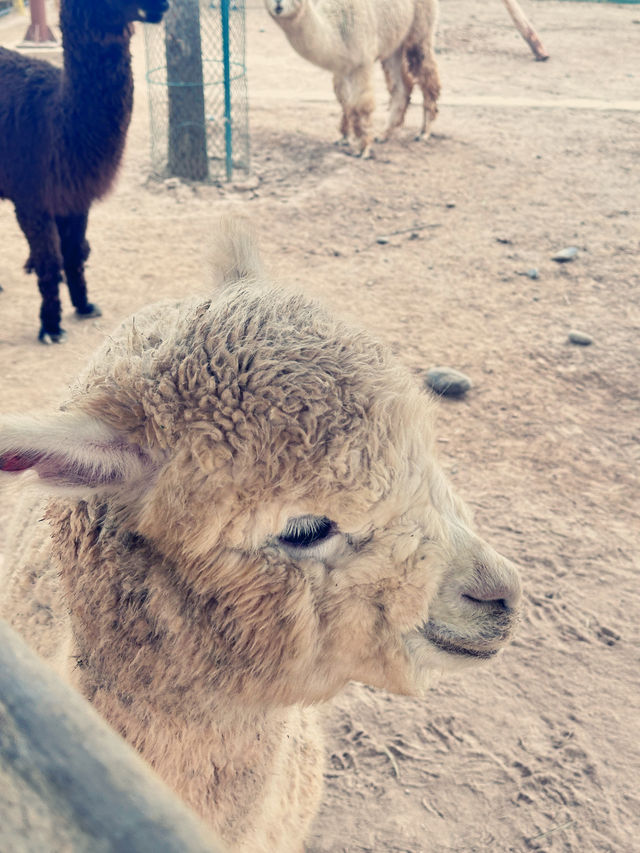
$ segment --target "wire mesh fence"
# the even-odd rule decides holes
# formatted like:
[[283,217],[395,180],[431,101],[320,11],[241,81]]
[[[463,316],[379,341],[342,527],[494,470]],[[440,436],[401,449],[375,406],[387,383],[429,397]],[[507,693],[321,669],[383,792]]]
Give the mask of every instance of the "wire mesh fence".
[[245,56],[245,0],[173,0],[161,26],[145,26],[146,59],[150,112],[152,168],[159,177],[175,176],[201,182],[235,179],[238,173],[248,174],[250,167],[247,82]]
[[29,6],[29,0],[0,0],[0,16],[7,15],[13,11],[20,12],[24,12],[25,6]]

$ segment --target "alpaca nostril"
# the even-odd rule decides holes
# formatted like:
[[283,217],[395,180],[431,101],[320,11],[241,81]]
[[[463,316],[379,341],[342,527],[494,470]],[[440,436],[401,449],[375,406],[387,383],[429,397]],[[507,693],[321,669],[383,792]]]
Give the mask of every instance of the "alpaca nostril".
[[473,581],[461,590],[462,597],[477,604],[486,604],[490,603],[495,607],[506,610],[514,610],[518,608],[522,593],[520,582],[516,572],[505,577],[498,577],[491,575],[479,574]]
[[521,584],[518,572],[511,563],[498,555],[492,553],[485,547],[485,553],[474,561],[472,574],[467,577],[461,590],[462,597],[477,603],[490,604],[495,608],[507,611],[516,610],[519,606],[522,594]]

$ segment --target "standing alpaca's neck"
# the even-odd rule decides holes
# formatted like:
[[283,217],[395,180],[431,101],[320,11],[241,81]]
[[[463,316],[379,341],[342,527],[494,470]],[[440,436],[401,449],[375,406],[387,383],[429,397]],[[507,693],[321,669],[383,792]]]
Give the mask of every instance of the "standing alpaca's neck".
[[296,16],[290,19],[283,19],[279,21],[281,26],[294,49],[309,61],[329,71],[338,71],[340,62],[340,50],[341,38],[338,27],[312,3],[305,0]]
[[64,58],[64,71],[62,81],[62,118],[60,130],[62,146],[60,167],[69,177],[72,185],[76,174],[82,176],[82,190],[89,204],[108,190],[114,178],[121,159],[133,105],[133,81],[129,46],[131,35],[130,26],[123,21],[115,22],[104,20],[105,12],[87,0],[66,0],[62,5],[60,19],[63,36]]

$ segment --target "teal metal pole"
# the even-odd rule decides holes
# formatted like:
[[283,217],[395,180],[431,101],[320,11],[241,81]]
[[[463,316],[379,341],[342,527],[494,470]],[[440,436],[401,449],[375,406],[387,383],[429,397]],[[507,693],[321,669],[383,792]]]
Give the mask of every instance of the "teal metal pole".
[[233,171],[232,144],[231,101],[231,84],[230,61],[229,38],[229,0],[221,0],[222,45],[223,51],[224,100],[224,120],[225,142],[225,162],[226,176],[227,180],[231,180]]

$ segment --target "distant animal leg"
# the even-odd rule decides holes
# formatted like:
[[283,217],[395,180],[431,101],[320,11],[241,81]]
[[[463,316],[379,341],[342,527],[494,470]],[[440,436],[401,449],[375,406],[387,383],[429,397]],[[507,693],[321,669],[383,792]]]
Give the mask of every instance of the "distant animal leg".
[[402,125],[410,101],[411,93],[414,83],[413,79],[408,73],[404,59],[404,48],[402,46],[381,63],[385,76],[387,88],[390,94],[389,113],[388,125],[380,141],[387,141],[393,133],[394,129]]
[[88,301],[86,284],[84,272],[84,264],[89,255],[90,247],[85,237],[88,218],[88,212],[55,217],[59,234],[61,251],[66,280],[71,300],[77,314],[82,317],[91,317],[100,316],[101,312],[98,306]]
[[372,156],[371,151],[372,136],[371,131],[371,116],[375,107],[375,102],[372,81],[372,66],[360,66],[346,78],[347,93],[349,114],[358,150],[358,155],[366,159]]
[[61,305],[59,297],[59,284],[61,280],[61,270],[62,262],[59,235],[54,218],[46,213],[33,214],[16,206],[16,214],[18,222],[26,237],[30,248],[30,255],[25,267],[27,272],[35,271],[42,300],[40,314],[41,326],[38,339],[44,343],[59,343],[65,338],[65,331],[60,327]]
[[348,145],[351,130],[349,113],[347,105],[347,88],[344,80],[336,75],[333,77],[333,86],[336,97],[342,109],[342,114],[339,127],[340,137],[337,141],[337,145]]
[[421,128],[415,139],[420,140],[428,138],[430,131],[430,125],[437,115],[438,110],[437,103],[440,92],[440,80],[434,52],[430,45],[413,44],[406,47],[406,60],[409,73],[416,81],[422,91],[423,99],[423,118]]

